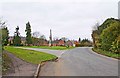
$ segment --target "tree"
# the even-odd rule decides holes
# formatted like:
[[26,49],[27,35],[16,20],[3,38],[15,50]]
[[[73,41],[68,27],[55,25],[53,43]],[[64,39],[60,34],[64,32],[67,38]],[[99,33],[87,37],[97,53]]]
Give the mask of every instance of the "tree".
[[2,44],[2,46],[7,45],[8,44],[9,34],[8,28],[6,26],[6,22],[4,22],[0,21],[0,32],[1,32],[0,36],[1,40],[0,40]]
[[40,32],[36,32],[38,31],[34,32],[33,31],[32,38],[32,44],[36,46],[38,46],[43,45],[46,39],[45,35],[40,34]]
[[[109,27],[106,28],[106,29],[103,30],[103,32],[101,33],[100,38],[101,38],[101,43],[102,44],[101,47],[104,50],[110,51],[111,45],[113,45],[114,43],[117,43],[117,40],[116,40],[120,36],[120,21],[116,21],[116,22],[109,24]],[[116,40],[116,41],[115,40]]]
[[85,38],[85,39],[82,40],[80,46],[90,46],[88,47],[92,46],[92,45],[91,41]]
[[46,39],[45,35],[41,35],[40,38],[41,39]]
[[93,26],[92,31],[97,30],[98,30],[99,25],[100,26],[99,22],[98,22]]
[[99,32],[98,27],[100,26],[98,22],[93,26],[91,37],[92,35],[93,43],[94,48],[98,48],[100,46],[99,41],[100,41],[99,38]]
[[100,42],[100,38],[99,35],[98,30],[93,30],[91,35],[93,40],[93,44],[94,48],[99,48],[100,47],[100,43],[98,42]]
[[32,35],[32,44],[35,46],[39,46],[39,41],[40,33],[36,31],[37,32],[33,32]]
[[109,18],[103,22],[103,24],[98,27],[99,34],[101,34],[103,30],[110,26],[112,24],[119,21],[119,20],[113,18]]
[[58,38],[57,36],[53,38],[53,41],[59,40],[59,36]]
[[79,44],[81,42],[81,38],[79,38],[78,42],[79,40]]
[[35,31],[37,32],[33,32],[32,37],[39,38],[40,36],[40,32]]
[[43,45],[45,41],[46,40],[45,35],[41,35],[39,39],[41,39],[39,41],[40,45]]
[[31,27],[29,21],[26,25],[26,31],[25,29],[26,35],[26,41],[27,45],[28,45],[32,44],[32,40],[31,33]]
[[19,28],[18,25],[14,34],[13,45],[16,46],[20,46],[21,44],[21,40],[19,30]]
[[103,22],[104,23],[100,25],[98,24],[99,25],[96,24],[92,32],[92,35],[91,35],[93,39],[94,48],[98,48],[104,50],[108,50],[109,52],[109,48],[110,50],[112,43],[113,45],[113,41],[115,44],[114,40],[117,39],[114,37],[118,37],[118,33],[117,33],[119,28],[117,30],[116,27],[119,27],[119,26],[117,26],[117,22],[118,24],[119,25],[119,21],[120,22],[118,19],[110,18],[109,18]]
[[119,53],[120,51],[120,20],[112,18],[109,18],[102,23],[104,24],[101,24],[101,25],[96,28],[98,29],[93,30],[92,35],[94,47],[95,48],[103,50],[110,52]]
[[65,37],[62,37],[61,40],[64,40],[62,41],[67,42],[69,39]]

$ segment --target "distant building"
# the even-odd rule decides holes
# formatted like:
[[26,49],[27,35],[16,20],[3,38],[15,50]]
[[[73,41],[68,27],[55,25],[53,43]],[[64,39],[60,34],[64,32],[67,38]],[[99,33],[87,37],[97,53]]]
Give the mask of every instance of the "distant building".
[[57,39],[58,40],[54,40],[52,43],[53,46],[58,46],[59,40]]
[[8,43],[9,41],[9,45],[13,44],[13,39],[14,37],[13,36],[9,36]]
[[76,45],[80,43],[78,41],[74,41],[75,46]]
[[[9,40],[8,38],[9,45],[13,45],[13,42],[14,36],[9,36]],[[24,45],[25,45],[26,38],[21,36],[20,39],[21,37],[21,44]]]
[[21,44],[25,45],[26,39],[26,37],[21,37]]
[[60,39],[58,43],[58,46],[65,46],[65,41]]
[[58,39],[60,40],[54,40],[52,43],[53,46],[65,46],[65,44],[64,40]]
[[[49,44],[49,42],[45,39],[34,38],[33,41],[35,42],[31,45],[38,46],[48,46]],[[26,43],[26,37],[22,37],[21,35],[20,39],[21,37],[21,43],[22,45],[26,45],[25,41]],[[9,45],[13,45],[13,42],[14,36],[10,36],[8,40],[9,41]]]
[[66,42],[66,46],[74,46],[73,42],[69,40]]
[[[51,46],[49,45],[53,46],[70,46],[68,47],[74,46],[74,48],[76,44],[80,44],[79,43],[78,41],[70,40],[69,40],[65,42],[65,41],[61,39],[57,39],[52,41],[52,45],[50,44],[49,40],[37,38],[32,38],[33,42],[33,44],[31,45],[36,46]],[[9,45],[13,45],[13,42],[14,36],[9,36],[8,42],[9,40]],[[20,39],[21,37],[21,43],[22,45],[26,45],[26,37],[22,37],[21,35]],[[51,38],[51,40],[52,40],[52,39]]]
[[61,39],[56,39],[58,40],[54,40],[52,44],[54,46],[75,46],[74,41],[70,40],[69,40],[65,42],[65,41]]
[[38,46],[48,46],[49,45],[49,41],[48,41],[45,39],[40,39],[38,43]]

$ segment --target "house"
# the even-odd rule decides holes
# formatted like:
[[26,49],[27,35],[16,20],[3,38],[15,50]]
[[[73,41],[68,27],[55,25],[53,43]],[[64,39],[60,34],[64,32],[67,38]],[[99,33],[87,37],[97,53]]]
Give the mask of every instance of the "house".
[[13,43],[13,36],[9,36],[8,42],[9,44],[7,45],[12,45]]
[[21,37],[21,44],[24,45],[25,45],[26,39],[26,37]]
[[80,45],[79,41],[73,41],[74,46],[79,46]]
[[49,41],[48,41],[45,39],[40,39],[39,44],[41,46],[48,46],[49,45]]
[[73,42],[69,40],[66,42],[66,46],[73,46]]
[[55,40],[52,42],[53,47],[54,46],[74,46],[74,45],[73,41],[69,40],[65,42],[65,41],[60,39],[58,40],[59,39]]
[[[14,36],[9,36],[8,42],[10,43],[7,45],[13,45],[13,42]],[[26,39],[26,38],[21,36],[20,39],[21,37],[21,44],[24,45],[25,45]]]
[[49,43],[46,39],[43,39],[32,37],[32,41],[34,46],[48,46],[48,42]]
[[65,46],[65,41],[60,39],[58,43],[58,46]]
[[52,43],[53,46],[65,46],[65,44],[64,40],[58,39],[60,40],[56,39],[58,40],[54,40]]
[[52,46],[58,46],[59,40],[57,40],[59,39],[55,40],[52,42]]

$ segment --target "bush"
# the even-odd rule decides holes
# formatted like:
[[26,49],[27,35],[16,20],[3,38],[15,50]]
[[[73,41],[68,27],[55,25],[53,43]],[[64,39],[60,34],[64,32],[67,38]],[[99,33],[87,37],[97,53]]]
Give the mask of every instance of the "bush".
[[110,50],[113,52],[118,53],[116,54],[120,53],[120,35],[112,44]]
[[[110,24],[110,26],[103,30],[100,36],[101,39],[101,47],[103,50],[110,51],[111,47],[113,50],[112,51],[114,50],[115,52],[117,47],[116,47],[117,45],[116,44],[117,44],[117,41],[115,41],[119,35],[120,36],[120,22],[115,22],[115,23]],[[113,48],[112,47],[113,47]],[[115,50],[114,49],[115,49]]]
[[79,44],[75,44],[76,47],[81,47],[81,45]]

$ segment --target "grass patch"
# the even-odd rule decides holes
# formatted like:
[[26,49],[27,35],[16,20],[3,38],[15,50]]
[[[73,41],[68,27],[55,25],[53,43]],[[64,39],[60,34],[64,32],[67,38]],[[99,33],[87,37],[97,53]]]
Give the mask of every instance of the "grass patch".
[[38,48],[45,49],[58,50],[66,50],[76,48],[74,47],[70,47],[58,46],[51,46],[53,47],[45,46],[25,46],[23,47],[32,48]]
[[100,54],[110,57],[118,59],[120,59],[119,54],[113,53],[112,52],[104,51],[100,49],[98,49],[92,48],[93,51],[99,54]]
[[9,46],[4,47],[5,50],[13,54],[19,58],[23,60],[34,64],[38,64],[44,61],[47,61],[56,59],[57,57],[54,55],[42,52],[35,51],[33,50],[29,50],[18,48],[13,47]]

